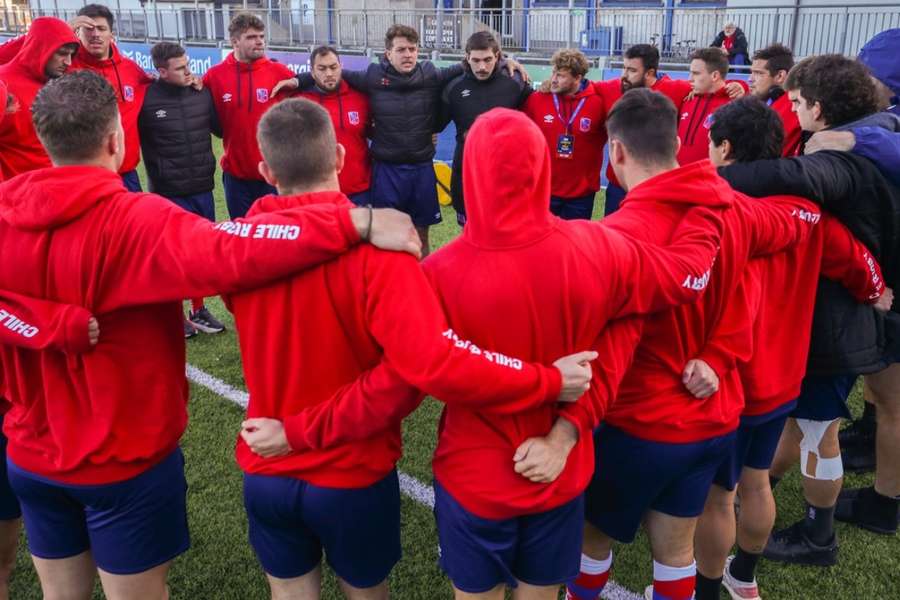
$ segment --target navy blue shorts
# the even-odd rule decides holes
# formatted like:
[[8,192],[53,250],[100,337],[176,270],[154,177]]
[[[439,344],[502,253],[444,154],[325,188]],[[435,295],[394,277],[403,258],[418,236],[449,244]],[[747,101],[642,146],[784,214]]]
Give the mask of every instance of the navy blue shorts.
[[0,462],[0,520],[6,521],[21,518],[21,508],[18,500],[9,483],[6,460],[7,438],[2,432],[2,426],[5,415],[0,414],[0,451],[2,451],[2,462]]
[[551,196],[550,205],[550,209],[551,213],[563,219],[568,220],[581,219],[590,220],[592,215],[595,197],[595,192],[588,195],[575,198],[562,198],[555,196]]
[[766,414],[742,417],[737,433],[734,451],[729,460],[722,464],[714,479],[715,484],[729,491],[733,491],[739,481],[744,467],[767,471],[771,466],[787,418],[796,405],[796,401],[792,401]]
[[440,548],[440,564],[456,588],[468,593],[483,593],[501,584],[515,586],[520,581],[537,586],[556,585],[574,580],[579,573],[584,519],[584,499],[582,495],[561,506],[546,512],[500,520],[484,519],[469,512],[458,503],[439,483],[435,481],[435,512]]
[[277,194],[277,190],[263,180],[250,180],[240,179],[224,172],[222,177],[227,209],[231,219],[241,218],[245,216],[251,206],[258,198],[268,195]]
[[176,449],[160,463],[134,478],[108,485],[74,485],[58,483],[25,471],[9,461],[9,476],[12,487],[21,502],[29,549],[32,555],[47,559],[68,558],[90,550],[98,567],[109,573],[123,575],[141,573],[166,562],[185,552],[190,546],[185,499],[187,486],[184,474],[184,459],[180,449]]
[[650,509],[672,516],[686,518],[699,516],[702,512],[715,474],[725,460],[729,460],[735,442],[736,432],[699,442],[680,444],[653,442],[639,439],[609,425],[603,425],[595,431],[595,472],[586,493],[586,520],[611,537],[621,542],[629,543],[633,540],[643,518]]
[[136,170],[131,171],[127,172],[120,175],[122,181],[126,188],[130,192],[143,192],[141,185],[139,176]]
[[215,222],[215,205],[212,191],[184,196],[168,197],[172,202],[189,212]]
[[803,419],[815,421],[832,421],[839,418],[851,418],[851,414],[846,402],[858,376],[850,374],[848,375],[822,376],[807,376],[803,379],[796,407],[790,416],[796,419]]
[[432,161],[413,164],[397,164],[374,161],[370,186],[370,197],[372,205],[377,208],[393,208],[409,214],[416,227],[427,227],[441,222],[442,218],[437,193],[437,182]]
[[339,577],[356,588],[370,588],[384,581],[401,556],[400,533],[400,501],[398,476],[395,469],[385,478],[366,488],[346,489],[318,487],[297,478],[244,474],[244,500],[249,523],[249,540],[265,572],[274,577],[286,579],[303,576],[320,564],[323,548],[329,564]]
[[604,216],[608,216],[617,210],[624,199],[626,195],[626,191],[621,187],[615,184],[609,183],[605,191],[605,197]]
[[365,206],[371,203],[370,190],[367,189],[353,194],[348,195],[349,200],[357,206]]

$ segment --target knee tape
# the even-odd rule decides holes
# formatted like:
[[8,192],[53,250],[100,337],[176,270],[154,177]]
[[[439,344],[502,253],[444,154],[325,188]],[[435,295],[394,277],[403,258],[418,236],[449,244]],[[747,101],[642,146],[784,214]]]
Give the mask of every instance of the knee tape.
[[[797,419],[796,422],[803,435],[800,445],[801,455],[801,466],[802,474],[813,479],[834,481],[843,477],[843,468],[840,454],[832,458],[823,458],[820,454],[819,447],[828,429],[835,421],[814,421],[803,419]],[[807,468],[809,453],[816,456],[815,472],[810,474]]]

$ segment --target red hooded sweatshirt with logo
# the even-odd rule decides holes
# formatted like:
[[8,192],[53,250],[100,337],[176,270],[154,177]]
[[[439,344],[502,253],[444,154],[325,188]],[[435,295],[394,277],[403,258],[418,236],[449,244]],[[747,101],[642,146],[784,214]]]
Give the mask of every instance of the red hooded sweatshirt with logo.
[[[467,136],[466,153],[480,159],[465,162],[464,182],[469,220],[460,238],[429,256],[423,265],[455,332],[483,348],[494,348],[507,355],[544,363],[576,351],[595,348],[602,357],[593,365],[595,377],[590,390],[576,404],[546,404],[526,410],[500,413],[486,404],[460,405],[451,394],[438,397],[447,402],[439,425],[439,440],[433,463],[435,478],[468,510],[483,518],[502,519],[549,510],[576,498],[585,488],[594,469],[592,434],[627,367],[634,344],[634,319],[609,320],[697,299],[702,289],[684,285],[685,279],[696,279],[712,265],[721,223],[716,212],[701,208],[685,212],[671,247],[638,244],[597,222],[563,221],[549,214],[550,158],[543,135],[522,113],[497,108],[479,117]],[[395,424],[410,408],[399,408],[397,398],[408,398],[390,365],[385,363],[361,377],[329,411],[304,411],[296,420],[305,419],[303,438],[291,442],[311,445],[332,444],[347,436],[364,435]],[[536,484],[515,473],[512,458],[518,446],[529,437],[546,435],[560,416],[574,423],[580,436],[560,477],[550,484]]]
[[[648,229],[647,222],[668,220],[671,209],[657,202],[658,198],[677,200],[703,198],[710,203],[732,203],[732,209],[726,212],[721,248],[712,271],[707,275],[709,287],[699,302],[652,315],[645,320],[642,336],[633,362],[606,417],[606,422],[637,438],[666,443],[690,443],[726,434],[736,429],[744,405],[742,389],[736,368],[737,360],[749,360],[752,349],[751,322],[752,290],[740,285],[749,259],[782,251],[808,238],[820,217],[817,207],[804,199],[788,196],[753,199],[734,192],[718,175],[709,161],[703,160],[656,176],[630,190],[620,210],[605,219],[610,227],[638,235]],[[686,363],[695,358],[703,359],[716,372],[720,380],[719,391],[703,401],[691,396],[681,380]]]
[[31,106],[37,94],[47,81],[45,70],[46,64],[61,46],[79,43],[70,26],[63,21],[52,17],[40,17],[33,21],[28,32],[23,38],[17,53],[10,61],[0,67],[0,79],[6,83],[10,94],[15,98],[18,108],[14,113],[5,116],[0,124],[0,172],[7,179],[28,171],[51,166],[51,162],[35,131],[32,123]]
[[[551,195],[565,199],[582,197],[596,192],[600,185],[600,175],[603,159],[603,148],[607,140],[605,123],[607,110],[601,95],[597,94],[593,85],[585,80],[582,89],[574,95],[563,95],[541,92],[531,93],[521,110],[535,122],[543,134],[550,152],[551,164]],[[572,137],[572,148],[568,152],[559,147],[563,136]]]
[[286,96],[282,93],[276,98],[271,98],[271,91],[279,81],[295,77],[294,73],[285,66],[266,57],[247,63],[239,62],[232,51],[225,60],[207,71],[203,78],[203,84],[210,89],[223,133],[224,151],[221,161],[222,170],[236,178],[248,180],[263,180],[258,170],[259,163],[262,159],[256,136],[258,123],[267,109]]
[[72,61],[72,70],[91,70],[103,76],[115,91],[125,136],[125,156],[119,172],[126,173],[134,170],[140,161],[140,142],[138,126],[138,119],[148,86],[153,80],[137,63],[121,54],[115,43],[110,43],[110,57],[103,59],[98,59],[91,55],[81,44]]
[[298,93],[296,97],[305,98],[318,103],[329,112],[338,142],[345,147],[346,153],[344,166],[338,176],[341,190],[347,196],[368,190],[370,186],[371,166],[367,136],[371,121],[368,96],[351,88],[343,79],[334,93],[326,93],[317,88],[307,92]]
[[[484,348],[475,350],[450,329],[434,293],[416,259],[409,255],[383,251],[364,245],[331,262],[263,288],[230,297],[228,303],[235,316],[250,400],[246,416],[282,419],[289,442],[294,446],[296,429],[293,417],[306,408],[317,406],[384,360],[405,380],[431,394],[453,399],[463,405],[489,404],[513,413],[557,402],[562,380],[557,369],[526,363],[510,354],[504,356]],[[387,476],[401,455],[401,430],[399,418],[383,433],[323,450],[304,448],[299,443],[290,455],[266,459],[252,452],[239,436],[236,451],[238,463],[247,473],[295,477],[325,487],[356,488],[368,486]],[[351,206],[349,200],[339,191],[291,196],[268,196],[256,202],[249,214],[259,214],[294,206],[325,204]],[[270,318],[281,313],[302,315],[288,323]]]
[[72,166],[38,170],[0,184],[0,279],[11,292],[81,306],[99,316],[102,339],[92,352],[73,357],[51,350],[36,352],[0,345],[0,359],[12,405],[3,427],[9,441],[8,456],[18,467],[57,481],[76,484],[103,484],[131,478],[157,463],[176,447],[186,424],[187,389],[181,299],[249,289],[334,257],[359,240],[347,210],[336,206],[316,207],[215,224],[182,210],[157,195],[127,193],[117,173],[96,167]]
[[709,154],[708,146],[709,142],[708,134],[712,124],[712,115],[716,110],[730,101],[726,88],[723,87],[716,92],[696,95],[681,105],[678,129],[678,135],[681,141],[681,147],[677,156],[677,161],[682,166],[708,158]]
[[739,364],[739,370],[745,393],[744,416],[766,415],[799,397],[801,383],[806,371],[817,286],[820,275],[840,283],[861,303],[874,304],[882,294],[885,286],[880,267],[866,247],[836,218],[824,213],[820,224],[812,232],[808,240],[784,252],[751,261],[750,268],[755,269],[758,280],[760,300],[753,324],[753,355],[748,362]]

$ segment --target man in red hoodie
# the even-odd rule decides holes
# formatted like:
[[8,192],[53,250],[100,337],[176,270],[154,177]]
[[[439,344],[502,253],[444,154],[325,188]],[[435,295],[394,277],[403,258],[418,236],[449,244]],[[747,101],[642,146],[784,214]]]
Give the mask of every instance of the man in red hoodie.
[[339,55],[333,47],[321,46],[314,49],[309,58],[312,76],[315,82],[315,89],[296,93],[297,97],[306,98],[319,103],[328,111],[334,126],[337,142],[344,147],[346,154],[343,167],[339,174],[340,189],[350,200],[359,206],[363,206],[369,203],[369,194],[371,167],[367,137],[371,122],[368,96],[350,87],[342,78],[342,69]]
[[[13,404],[5,419],[10,481],[22,505],[29,547],[47,597],[88,597],[98,568],[107,597],[155,600],[166,597],[165,577],[171,560],[188,547],[183,466],[178,444],[187,421],[184,341],[180,330],[181,298],[226,293],[258,286],[339,255],[359,240],[359,234],[417,254],[420,246],[410,220],[398,213],[328,206],[272,213],[253,219],[215,224],[178,208],[160,196],[128,193],[117,173],[124,157],[124,138],[115,90],[98,74],[83,70],[56,80],[42,90],[31,107],[36,131],[56,166],[24,174],[0,185],[0,281],[14,293],[81,306],[103,317],[104,340],[91,353],[74,358],[46,351],[34,352],[0,345],[5,390]],[[396,219],[400,226],[384,228]]]
[[[265,23],[258,17],[249,13],[237,13],[229,23],[229,35],[233,50],[222,62],[208,70],[203,79],[203,84],[210,89],[223,134],[224,148],[221,164],[226,203],[231,218],[243,217],[255,200],[263,196],[275,193],[275,189],[263,180],[257,168],[262,159],[256,137],[257,126],[262,116],[276,101],[271,91],[279,81],[294,77],[294,73],[284,66],[266,57]],[[279,100],[286,95],[280,93]]]
[[127,189],[132,192],[142,191],[136,167],[140,161],[140,145],[138,119],[148,85],[153,81],[137,63],[121,54],[114,41],[114,16],[107,6],[96,4],[88,4],[81,8],[72,24],[81,44],[72,62],[72,69],[86,69],[95,71],[104,77],[116,91],[125,135],[125,157],[119,173]]
[[[328,403],[329,397],[384,360],[402,377],[431,394],[468,406],[488,406],[508,414],[578,398],[589,386],[590,366],[578,364],[598,356],[593,352],[582,352],[555,362],[560,372],[473,345],[449,329],[439,304],[420,267],[412,257],[365,248],[271,286],[229,298],[245,359],[244,368],[251,400],[235,454],[245,474],[245,500],[250,526],[250,541],[268,577],[274,597],[314,597],[318,594],[322,548],[349,598],[387,598],[387,575],[400,556],[399,491],[395,465],[400,454],[401,436],[399,418],[385,432],[324,450],[300,447],[293,417],[308,407]],[[321,204],[350,205],[338,188],[337,176],[346,153],[337,143],[328,113],[309,100],[292,99],[275,106],[261,119],[258,136],[265,163],[261,170],[280,195],[261,198],[248,214],[263,214],[283,208]],[[304,316],[291,328],[271,320],[270,313],[284,309]],[[409,407],[404,398],[420,399],[416,390],[393,395],[398,404]]]
[[644,592],[647,599],[688,600],[694,592],[695,567],[692,541],[697,518],[701,513],[714,475],[731,450],[743,403],[735,362],[750,351],[748,293],[739,283],[749,258],[778,252],[805,238],[819,217],[814,205],[800,198],[786,196],[757,201],[735,193],[705,160],[679,168],[676,162],[677,140],[662,141],[656,131],[674,131],[676,114],[671,103],[657,94],[629,92],[616,104],[607,123],[611,142],[610,160],[629,193],[620,210],[604,220],[608,227],[650,240],[666,232],[666,224],[682,211],[684,202],[735,206],[725,213],[721,247],[713,269],[694,285],[709,282],[709,289],[697,303],[675,308],[647,319],[632,364],[602,425],[595,435],[597,467],[586,495],[586,525],[582,572],[569,590],[573,599],[596,600],[609,575],[613,539],[630,544],[643,520],[648,533],[654,562],[653,585]]
[[751,93],[776,111],[782,122],[784,131],[782,155],[786,157],[799,154],[802,131],[797,115],[792,109],[791,101],[783,86],[788,74],[794,63],[793,53],[790,49],[780,44],[773,44],[756,52],[752,58],[749,81]]
[[605,118],[606,110],[603,99],[586,78],[590,66],[583,53],[577,50],[566,49],[557,51],[551,59],[552,73],[549,92],[536,92],[529,96],[522,109],[538,126],[544,135],[550,152],[552,177],[550,211],[563,219],[591,219],[595,195],[599,188],[603,147],[606,142]]
[[730,101],[725,79],[729,69],[728,57],[716,48],[703,48],[693,53],[690,65],[690,82],[692,86],[693,97],[683,103],[680,110],[680,118],[678,132],[682,144],[677,156],[678,164],[683,166],[693,162],[708,159],[708,132],[711,125],[711,118],[716,109]]
[[[99,326],[96,319],[86,310],[80,307],[31,298],[10,292],[0,290],[0,343],[35,350],[51,349],[71,353],[85,352],[97,343],[99,335]],[[21,507],[9,483],[7,475],[6,453],[7,437],[0,432],[0,600],[9,600],[9,580],[15,565],[21,525]],[[2,372],[0,372],[0,428],[10,404],[4,393]]]
[[17,106],[16,111],[6,115],[0,124],[0,172],[6,179],[31,170],[50,166],[50,160],[35,133],[30,110],[34,98],[48,80],[60,77],[71,64],[78,42],[68,25],[59,19],[41,16],[33,21],[27,34],[23,37],[18,51],[9,62],[0,67],[0,80],[4,81]]
[[[768,472],[789,414],[796,406],[806,368],[817,286],[820,274],[842,284],[861,303],[881,305],[888,311],[893,295],[885,286],[880,268],[867,249],[838,219],[824,212],[820,226],[816,227],[807,241],[784,252],[751,261],[745,276],[756,289],[751,315],[753,322],[753,353],[749,361],[738,365],[745,399],[736,441],[734,459],[717,473],[695,536],[697,567],[697,600],[718,600],[722,583],[735,599],[753,600],[760,598],[754,571],[773,527],[776,514]],[[740,162],[779,158],[782,154],[784,135],[780,115],[753,96],[724,105],[714,115],[709,147],[710,160],[718,167]],[[734,497],[738,481],[741,499],[740,514],[735,524]],[[737,556],[727,557],[737,538]],[[789,299],[783,292],[791,289]]]
[[[463,392],[438,396],[446,402],[434,463],[437,519],[442,563],[460,597],[501,598],[508,584],[532,598],[555,598],[560,584],[577,574],[582,509],[581,494],[593,470],[592,429],[599,423],[630,358],[636,332],[633,320],[607,325],[612,318],[689,301],[701,293],[703,285],[684,285],[701,279],[715,253],[719,217],[705,208],[687,211],[668,249],[638,244],[595,223],[561,221],[549,214],[550,158],[541,131],[515,110],[495,109],[477,118],[467,138],[464,184],[470,218],[461,238],[431,255],[423,264],[453,327],[480,348],[486,345],[540,362],[582,346],[592,346],[605,356],[588,396],[567,407],[548,405],[513,411],[486,404],[461,403]],[[313,406],[290,418],[292,448],[321,450],[397,429],[400,419],[415,407],[420,395],[385,361],[332,401]],[[547,324],[547,315],[556,315],[557,323]]]

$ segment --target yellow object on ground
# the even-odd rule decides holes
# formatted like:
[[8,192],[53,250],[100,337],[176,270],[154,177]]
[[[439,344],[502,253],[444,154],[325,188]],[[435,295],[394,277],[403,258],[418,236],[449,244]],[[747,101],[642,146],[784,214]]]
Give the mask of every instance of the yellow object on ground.
[[437,187],[438,199],[441,206],[446,206],[451,204],[450,186],[451,186],[451,166],[445,162],[435,161],[434,166],[437,182]]

